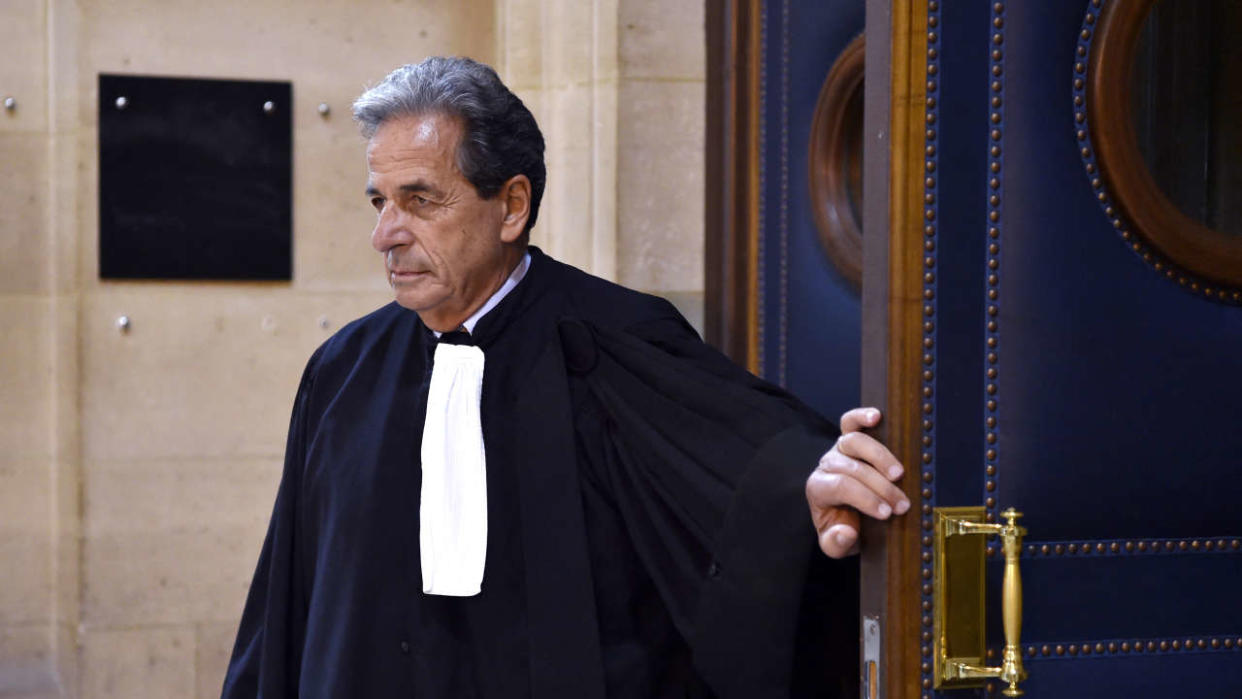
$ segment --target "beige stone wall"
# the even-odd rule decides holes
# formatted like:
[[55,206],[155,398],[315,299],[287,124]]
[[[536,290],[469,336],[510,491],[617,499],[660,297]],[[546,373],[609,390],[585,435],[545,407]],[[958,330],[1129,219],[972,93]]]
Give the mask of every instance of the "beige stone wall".
[[[465,54],[493,63],[530,103],[549,140],[550,188],[534,239],[554,254],[614,280],[671,297],[696,321],[702,317],[703,3],[662,0],[193,0],[7,0],[0,4],[0,96],[12,95],[18,106],[0,119],[0,697],[216,697],[278,479],[288,412],[301,368],[312,349],[343,323],[387,301],[388,293],[367,237],[373,220],[359,194],[366,175],[361,144],[347,113],[350,100],[387,68],[431,54]],[[104,282],[97,279],[97,76],[99,72],[291,80],[294,85],[294,279],[290,284]],[[115,324],[122,314],[132,319],[125,334]],[[325,119],[315,109],[321,101],[333,108]]]
[[547,139],[548,187],[533,241],[561,259],[630,287],[669,297],[701,329],[703,309],[705,58],[704,3],[693,0],[497,0],[497,69],[534,112]]

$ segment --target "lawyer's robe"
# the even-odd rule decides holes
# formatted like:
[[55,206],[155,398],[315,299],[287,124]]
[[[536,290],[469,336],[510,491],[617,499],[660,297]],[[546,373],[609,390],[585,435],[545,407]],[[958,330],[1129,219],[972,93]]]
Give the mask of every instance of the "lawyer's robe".
[[223,697],[616,698],[837,696],[848,691],[856,669],[855,570],[819,555],[803,496],[804,479],[835,436],[834,428],[786,393],[747,374],[703,343],[669,303],[592,277],[532,249],[532,263],[524,280],[476,325],[474,339],[487,355],[481,412],[487,453],[488,521],[487,561],[481,595],[465,598],[432,596],[421,593],[418,524],[420,439],[435,339],[414,313],[392,303],[342,329],[314,353],[302,377],[291,421],[283,476],[225,682]]

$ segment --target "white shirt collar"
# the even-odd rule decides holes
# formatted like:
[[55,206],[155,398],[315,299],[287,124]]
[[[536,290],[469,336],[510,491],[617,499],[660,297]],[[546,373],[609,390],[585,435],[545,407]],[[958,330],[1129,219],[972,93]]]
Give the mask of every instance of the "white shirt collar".
[[[473,314],[467,319],[462,324],[466,331],[472,334],[480,319],[497,305],[521,282],[529,268],[531,258],[530,253],[526,252],[513,271],[499,289]],[[441,332],[433,331],[437,338],[441,337]]]

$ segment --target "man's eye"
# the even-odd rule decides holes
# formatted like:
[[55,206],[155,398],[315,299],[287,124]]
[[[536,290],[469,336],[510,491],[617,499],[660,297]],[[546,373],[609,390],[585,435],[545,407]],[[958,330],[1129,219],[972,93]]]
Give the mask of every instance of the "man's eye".
[[428,204],[429,200],[421,196],[415,195],[413,198],[416,203],[420,206]]
[[370,201],[371,205],[378,211],[382,210],[384,203],[383,198],[379,197],[373,197]]

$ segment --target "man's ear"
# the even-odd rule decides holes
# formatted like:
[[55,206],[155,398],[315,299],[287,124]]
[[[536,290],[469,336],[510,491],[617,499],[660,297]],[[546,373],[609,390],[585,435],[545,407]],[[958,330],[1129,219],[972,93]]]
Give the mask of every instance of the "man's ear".
[[504,242],[509,243],[516,242],[523,234],[531,209],[531,185],[529,179],[524,175],[520,174],[512,177],[502,185],[498,196],[504,205],[504,216],[502,222],[501,237]]

